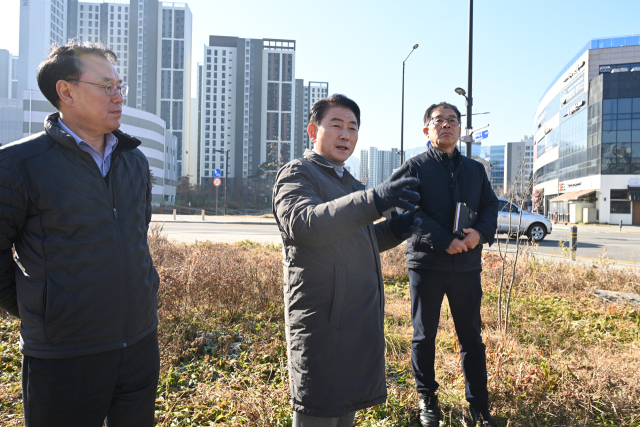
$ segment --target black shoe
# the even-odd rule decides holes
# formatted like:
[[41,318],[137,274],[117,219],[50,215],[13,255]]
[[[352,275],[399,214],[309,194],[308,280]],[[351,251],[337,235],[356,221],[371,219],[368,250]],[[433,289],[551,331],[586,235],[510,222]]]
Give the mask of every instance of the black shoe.
[[493,427],[497,427],[491,416],[489,410],[488,405],[478,405],[470,404],[469,409],[469,414],[472,420],[472,426]]
[[436,394],[420,394],[419,401],[419,418],[420,422],[423,427],[439,427],[439,414],[440,412],[438,402],[438,398]]

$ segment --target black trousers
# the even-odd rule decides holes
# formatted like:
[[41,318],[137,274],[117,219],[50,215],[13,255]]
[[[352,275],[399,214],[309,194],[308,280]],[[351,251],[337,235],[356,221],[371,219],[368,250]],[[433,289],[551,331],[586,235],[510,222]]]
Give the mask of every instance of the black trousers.
[[465,383],[465,393],[467,401],[473,404],[488,404],[487,377],[485,348],[481,336],[481,316],[480,311],[482,292],[480,270],[462,273],[427,270],[408,269],[412,304],[412,321],[414,329],[412,344],[412,364],[418,392],[423,393],[434,393],[439,385],[435,378],[435,340],[439,323],[440,313],[443,297],[447,295],[460,347],[460,352]]
[[27,356],[23,356],[22,380],[25,427],[102,427],[105,421],[108,427],[134,426],[139,427],[153,426],[155,422],[155,403],[159,371],[159,354],[157,329],[129,347],[90,355],[64,359],[43,359]]

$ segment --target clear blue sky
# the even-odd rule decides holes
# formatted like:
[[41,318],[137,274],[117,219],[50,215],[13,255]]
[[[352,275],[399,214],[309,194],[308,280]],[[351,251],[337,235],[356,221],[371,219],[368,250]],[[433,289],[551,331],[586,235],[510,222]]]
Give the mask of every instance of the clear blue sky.
[[[295,39],[297,43],[296,78],[330,82],[330,92],[343,93],[357,101],[362,109],[362,123],[357,149],[375,146],[385,150],[400,145],[402,62],[416,42],[421,45],[407,61],[405,88],[405,148],[412,148],[426,143],[422,131],[422,115],[431,102],[449,101],[464,109],[464,98],[453,92],[456,86],[467,88],[468,0],[433,1],[327,0],[319,1],[265,0],[187,0],[194,17],[193,40],[193,61],[203,61],[203,48],[211,34],[255,38]],[[474,117],[474,127],[490,123],[489,146],[519,140],[523,134],[533,134],[533,114],[544,91],[563,66],[592,38],[638,34],[640,30],[640,0],[582,1],[539,1],[476,0],[474,14],[474,111],[492,113]],[[19,19],[19,0],[2,0],[4,19],[0,31],[0,47],[16,53],[18,49]]]

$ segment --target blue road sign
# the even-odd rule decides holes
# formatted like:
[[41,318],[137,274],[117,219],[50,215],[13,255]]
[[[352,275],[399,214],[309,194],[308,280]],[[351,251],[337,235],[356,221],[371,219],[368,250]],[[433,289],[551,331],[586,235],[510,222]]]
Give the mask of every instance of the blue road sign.
[[221,170],[219,169],[215,169],[213,173],[214,177],[220,177],[221,175]]
[[488,129],[481,132],[476,133],[474,134],[474,138],[477,142],[478,141],[488,138],[489,130],[488,132]]

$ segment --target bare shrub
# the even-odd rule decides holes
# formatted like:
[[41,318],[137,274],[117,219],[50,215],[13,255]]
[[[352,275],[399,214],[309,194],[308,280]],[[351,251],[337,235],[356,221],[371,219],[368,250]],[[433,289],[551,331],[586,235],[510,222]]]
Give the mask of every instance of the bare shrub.
[[213,318],[222,318],[231,323],[241,315],[259,315],[275,320],[282,318],[283,308],[281,254],[271,247],[202,243],[191,245],[172,244],[163,236],[150,234],[149,239],[150,250],[160,278],[160,285],[158,293],[160,327],[162,347],[168,358],[177,363],[201,351],[207,340],[198,325],[205,325]]
[[[634,307],[607,303],[594,296],[593,288],[640,293],[640,275],[634,270],[614,268],[605,264],[591,267],[550,262],[536,256],[535,246],[524,247],[516,262],[514,257],[501,258],[491,253],[483,253],[483,337],[486,347],[489,392],[493,411],[498,415],[502,425],[525,426],[559,425],[572,426],[599,425],[638,425],[640,421],[640,310]],[[462,415],[465,411],[464,382],[460,365],[459,346],[446,299],[442,307],[436,346],[436,376],[441,386],[439,390],[446,425],[464,422]],[[406,346],[411,340],[412,326],[406,319],[411,309],[408,286],[395,283],[400,269],[404,267],[403,248],[395,248],[381,259],[387,282],[385,332],[397,340],[403,337]],[[514,271],[509,334],[500,329],[497,304],[503,264],[506,271]],[[402,371],[406,382],[398,384],[388,380],[389,395],[400,394],[415,387],[411,373],[410,349],[405,352],[388,352],[387,359],[395,372]],[[407,402],[409,415],[417,412],[417,400]],[[390,350],[399,348],[396,342]],[[365,417],[374,411],[364,411]],[[393,262],[403,262],[394,267]]]

